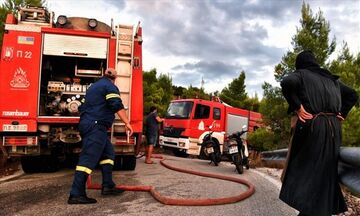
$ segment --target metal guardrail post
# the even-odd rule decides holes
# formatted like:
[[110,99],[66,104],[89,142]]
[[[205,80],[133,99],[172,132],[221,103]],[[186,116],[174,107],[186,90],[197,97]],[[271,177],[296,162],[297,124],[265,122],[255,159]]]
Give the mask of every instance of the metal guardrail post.
[[[340,152],[339,165],[338,167],[340,182],[345,186],[352,192],[360,196],[360,147],[341,147]],[[262,152],[261,154],[262,160],[267,161],[285,161],[288,149],[280,149],[278,150]]]
[[339,166],[338,168],[340,181],[352,192],[358,195],[360,195],[360,147],[342,147],[340,151]]

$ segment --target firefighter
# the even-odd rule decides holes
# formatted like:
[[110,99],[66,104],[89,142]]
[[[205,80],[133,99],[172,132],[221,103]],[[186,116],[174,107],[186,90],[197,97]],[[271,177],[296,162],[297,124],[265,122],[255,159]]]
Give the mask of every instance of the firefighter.
[[120,194],[124,191],[117,188],[112,179],[112,170],[114,163],[114,152],[113,147],[107,135],[107,131],[111,126],[114,120],[114,113],[116,113],[125,124],[126,130],[130,135],[134,132],[126,115],[124,107],[120,98],[120,94],[118,89],[114,84],[116,77],[116,71],[109,67],[105,72],[102,78],[90,86],[86,93],[84,104],[80,106],[80,118],[79,129],[82,139],[83,146],[75,172],[74,179],[71,189],[68,204],[86,204],[97,203],[96,199],[87,197],[85,189],[87,177],[99,162],[102,170],[102,186],[101,195],[116,195]]

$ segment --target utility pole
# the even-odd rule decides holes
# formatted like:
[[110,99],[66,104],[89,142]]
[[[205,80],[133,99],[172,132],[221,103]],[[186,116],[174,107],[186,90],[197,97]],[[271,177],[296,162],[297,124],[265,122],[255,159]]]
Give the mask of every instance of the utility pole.
[[203,77],[202,77],[201,81],[201,85],[200,89],[203,89],[204,87],[204,82],[205,84]]

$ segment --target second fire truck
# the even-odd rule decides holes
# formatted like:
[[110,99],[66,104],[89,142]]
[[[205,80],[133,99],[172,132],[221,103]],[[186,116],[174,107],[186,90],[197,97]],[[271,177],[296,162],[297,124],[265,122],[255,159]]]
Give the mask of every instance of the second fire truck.
[[211,101],[199,99],[187,99],[173,100],[169,105],[163,126],[162,133],[159,138],[159,144],[164,147],[173,149],[175,155],[183,156],[192,155],[197,155],[201,157],[203,150],[202,143],[206,142],[206,135],[212,132],[212,139],[215,140],[220,148],[220,152],[223,153],[223,146],[226,136],[231,134],[237,131],[241,131],[244,125],[247,127],[250,133],[260,127],[261,123],[261,114],[259,113],[233,107],[221,102],[219,99],[216,98]]

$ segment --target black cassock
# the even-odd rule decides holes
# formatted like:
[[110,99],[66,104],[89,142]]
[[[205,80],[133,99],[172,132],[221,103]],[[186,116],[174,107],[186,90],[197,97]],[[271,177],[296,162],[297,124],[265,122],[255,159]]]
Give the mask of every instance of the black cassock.
[[304,67],[285,77],[281,83],[283,94],[289,104],[289,113],[299,109],[301,104],[304,106],[305,110],[314,116],[312,120],[308,120],[304,123],[298,120],[293,134],[287,168],[284,176],[283,183],[280,194],[280,199],[302,213],[307,215],[326,216],[346,211],[347,209],[338,181],[338,174],[337,170],[339,151],[341,143],[341,122],[336,116],[339,112],[344,118],[356,102],[358,97],[355,91],[338,81],[338,76],[334,76],[328,71],[317,66],[312,65],[311,67]]

